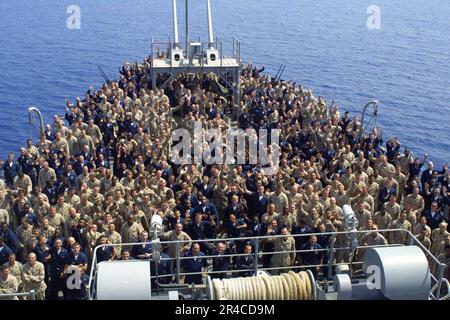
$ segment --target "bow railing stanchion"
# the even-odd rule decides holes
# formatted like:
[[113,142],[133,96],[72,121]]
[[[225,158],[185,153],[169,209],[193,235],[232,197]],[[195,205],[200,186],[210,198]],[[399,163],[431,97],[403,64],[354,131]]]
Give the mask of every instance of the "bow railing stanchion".
[[[366,104],[363,108],[361,119],[361,130],[360,135],[366,135],[367,130],[370,135],[370,131],[376,126],[378,114],[378,109],[379,101],[377,100],[372,100],[367,103]],[[366,113],[368,109],[372,104],[374,109],[373,113],[366,126],[364,124],[366,117]],[[372,128],[368,128],[371,124],[373,121],[373,126]],[[366,129],[371,129],[369,130]]]
[[30,106],[28,109],[29,117],[30,134],[31,136],[31,126],[34,124],[32,123],[34,119],[33,114],[37,114],[39,121],[39,134],[43,134],[45,132],[45,128],[44,123],[43,116],[39,109],[38,108],[34,106]]

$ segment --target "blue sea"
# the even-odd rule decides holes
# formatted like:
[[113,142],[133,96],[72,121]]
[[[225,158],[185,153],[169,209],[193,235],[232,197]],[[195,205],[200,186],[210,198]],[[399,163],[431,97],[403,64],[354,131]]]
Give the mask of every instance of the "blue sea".
[[[286,64],[283,79],[292,79],[331,101],[335,101],[341,108],[359,116],[364,103],[372,99],[380,100],[379,125],[385,128],[385,136],[398,136],[404,146],[411,148],[415,156],[422,157],[425,152],[440,166],[450,159],[450,2],[446,0],[280,0],[273,1],[253,0],[212,0],[215,35],[228,40],[235,35],[242,43],[242,58],[264,66],[269,74],[275,75],[280,64]],[[0,1],[0,111],[0,158],[5,159],[8,152],[17,151],[30,135],[27,111],[28,106],[35,105],[43,111],[46,122],[50,122],[55,114],[64,115],[66,97],[72,99],[83,94],[92,83],[97,89],[103,82],[96,65],[101,65],[109,78],[118,78],[118,67],[126,61],[140,60],[150,53],[151,38],[166,39],[172,36],[171,1],[167,0],[44,0],[25,0],[7,1]],[[205,0],[190,0],[191,38],[207,37]],[[72,31],[66,27],[67,8],[71,5],[78,5],[81,11],[81,29]],[[368,8],[371,4],[380,7],[380,30],[367,28]],[[180,34],[184,34],[184,1],[178,0],[179,10]]]

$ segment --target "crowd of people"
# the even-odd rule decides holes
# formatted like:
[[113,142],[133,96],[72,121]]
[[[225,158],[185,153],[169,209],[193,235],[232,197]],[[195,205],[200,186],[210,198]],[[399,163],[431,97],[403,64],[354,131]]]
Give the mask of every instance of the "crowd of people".
[[[348,246],[348,237],[341,235],[335,238],[326,232],[347,230],[342,207],[347,204],[353,208],[359,230],[368,231],[358,234],[359,246],[395,244],[410,245],[411,239],[406,232],[377,232],[382,229],[403,229],[409,231],[441,261],[448,265],[450,256],[450,237],[448,226],[450,199],[450,172],[447,165],[437,169],[426,155],[421,159],[413,156],[410,150],[402,149],[399,138],[391,138],[384,142],[383,132],[374,128],[366,134],[359,119],[346,112],[341,114],[338,107],[293,82],[275,81],[250,64],[242,69],[240,106],[233,97],[214,91],[214,77],[210,74],[181,74],[162,90],[163,77],[156,88],[151,88],[150,59],[146,58],[142,64],[126,64],[120,71],[120,80],[106,83],[96,92],[92,87],[72,104],[67,101],[65,118],[55,116],[36,142],[29,139],[18,155],[11,153],[0,167],[0,294],[35,291],[37,299],[86,299],[87,270],[92,263],[95,246],[108,243],[116,245],[103,247],[96,252],[97,262],[112,260],[150,259],[157,250],[161,258],[159,265],[160,283],[178,281],[172,275],[175,266],[172,259],[178,256],[191,257],[182,261],[182,270],[189,274],[181,279],[184,283],[203,283],[205,271],[215,277],[252,276],[257,264],[274,274],[299,266],[307,267],[317,276],[327,276],[329,259],[339,263],[363,256],[363,247],[351,257],[348,250],[338,250]],[[195,121],[201,121],[204,129],[212,128],[227,131],[233,119],[241,129],[281,129],[279,169],[275,175],[263,175],[261,164],[175,164],[171,158],[171,132],[178,127],[192,132]],[[180,245],[168,244],[156,249],[149,241],[153,233],[151,222],[154,215],[159,215],[164,224],[159,238],[168,241],[186,241]],[[81,286],[68,286],[67,280],[74,269],[79,270]],[[238,238],[269,235],[281,236],[259,240]],[[329,251],[332,241],[336,252],[331,257]],[[229,253],[240,255],[230,259]]]

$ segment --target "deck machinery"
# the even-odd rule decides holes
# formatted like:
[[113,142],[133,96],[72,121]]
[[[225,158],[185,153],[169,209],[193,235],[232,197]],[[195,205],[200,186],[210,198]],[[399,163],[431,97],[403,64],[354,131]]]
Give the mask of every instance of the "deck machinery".
[[[180,299],[193,300],[271,300],[275,299],[294,300],[374,300],[383,299],[438,300],[448,299],[450,286],[447,280],[439,275],[432,275],[430,264],[436,263],[438,267],[446,268],[427,252],[416,243],[409,246],[385,246],[368,248],[361,263],[363,272],[353,273],[352,265],[344,263],[332,263],[322,266],[334,268],[332,279],[316,279],[307,266],[295,266],[287,273],[274,276],[263,269],[256,272],[253,277],[236,277],[223,280],[212,279],[210,274],[206,275],[204,285],[182,284],[158,285],[158,275],[152,274],[151,264],[156,265],[160,263],[156,254],[152,260],[142,261],[138,260],[101,262],[92,266],[89,293],[90,299],[123,300],[131,299],[144,300],[176,300]],[[276,291],[289,287],[290,291],[281,293]],[[307,295],[298,293],[309,287]],[[173,273],[174,278],[183,274]],[[273,282],[261,281],[263,278]],[[249,295],[251,290],[256,293]],[[277,287],[277,281],[282,283]],[[285,275],[292,275],[291,279]],[[296,277],[302,279],[297,281]],[[239,296],[238,291],[242,291]]]
[[[178,280],[187,273],[180,272],[182,261],[189,258],[178,256],[171,258],[175,271],[172,275],[175,280],[173,284],[159,284],[158,279],[158,267],[162,262],[160,251],[164,245],[181,245],[181,242],[165,242],[159,240],[161,220],[152,220],[151,227],[153,254],[150,260],[111,261],[96,263],[96,252],[101,246],[95,248],[88,289],[90,299],[125,299],[210,300],[371,300],[378,299],[439,300],[450,299],[450,288],[448,280],[443,276],[446,265],[439,262],[420,242],[413,234],[406,230],[400,229],[378,230],[383,234],[398,232],[404,233],[408,240],[408,245],[393,244],[376,246],[361,245],[362,237],[374,231],[356,231],[356,220],[350,206],[344,205],[345,231],[329,232],[331,239],[329,248],[323,249],[329,260],[320,265],[308,265],[277,268],[286,271],[277,275],[273,275],[275,268],[261,268],[257,263],[253,271],[253,277],[239,277],[240,270],[227,272],[231,277],[221,280],[212,278],[215,272],[208,270],[204,276],[204,285],[184,284]],[[284,236],[271,236],[244,238],[255,245],[254,255],[257,260],[262,254],[258,249],[260,241]],[[328,268],[323,277],[315,277],[312,271],[315,267]],[[348,258],[338,263],[333,257],[342,249]],[[344,237],[348,245],[341,247],[334,246],[336,237]],[[210,243],[244,239],[229,239],[198,240]],[[291,235],[294,237],[316,235],[317,234]],[[297,255],[308,250],[295,250]],[[229,254],[230,259],[240,254]],[[287,252],[269,252],[274,254]]]

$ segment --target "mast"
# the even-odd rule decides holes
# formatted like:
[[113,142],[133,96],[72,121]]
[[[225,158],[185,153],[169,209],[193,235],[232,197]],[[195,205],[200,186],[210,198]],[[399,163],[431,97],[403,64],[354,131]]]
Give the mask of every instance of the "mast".
[[208,24],[209,42],[209,48],[212,49],[214,48],[214,41],[212,24],[211,5],[211,4],[210,0],[208,0],[206,1],[207,5],[207,16]]
[[178,28],[177,9],[176,0],[172,0],[173,16],[173,24],[174,42],[174,48],[177,49],[179,48],[179,41]]

